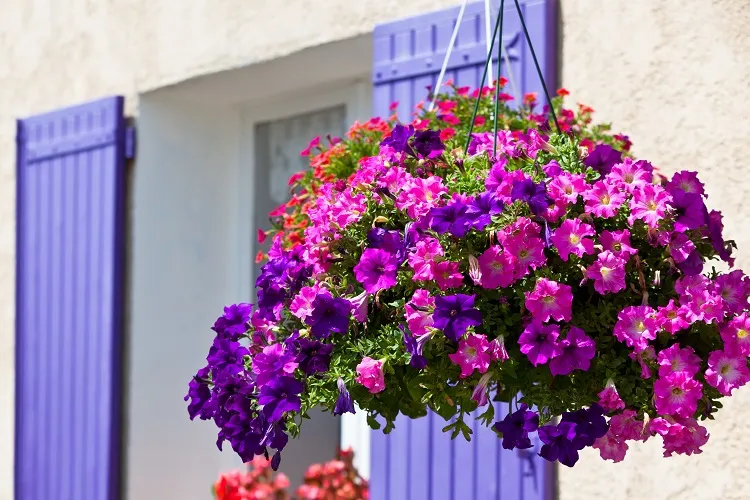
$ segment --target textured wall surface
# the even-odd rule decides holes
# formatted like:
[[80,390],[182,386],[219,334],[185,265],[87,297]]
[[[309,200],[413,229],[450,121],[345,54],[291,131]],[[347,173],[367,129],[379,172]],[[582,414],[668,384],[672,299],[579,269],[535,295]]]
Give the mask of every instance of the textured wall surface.
[[[562,83],[573,92],[572,97],[594,107],[600,120],[610,121],[634,141],[634,152],[668,173],[683,169],[697,170],[706,185],[710,206],[725,213],[725,235],[738,241],[737,266],[750,270],[750,206],[745,199],[750,193],[746,159],[750,156],[750,102],[748,98],[750,74],[750,11],[745,0],[709,0],[699,1],[659,0],[618,1],[562,0],[563,32]],[[659,441],[632,445],[623,464],[602,463],[595,453],[586,453],[574,469],[560,468],[560,500],[607,498],[612,500],[629,499],[672,500],[749,499],[750,477],[746,470],[750,459],[750,435],[746,427],[750,413],[750,387],[745,387],[726,403],[716,420],[708,426],[711,438],[702,455],[662,459]]]
[[[454,5],[460,0],[283,0],[192,0],[189,6],[178,0],[34,0],[0,0],[0,251],[0,500],[12,498],[14,227],[14,118],[109,94],[126,94],[129,111],[137,112],[136,94],[200,75],[243,66],[287,54],[307,47],[368,32],[377,23]],[[698,168],[706,182],[712,206],[725,211],[727,231],[740,244],[739,266],[750,264],[750,235],[742,230],[750,210],[743,200],[750,187],[742,172],[750,152],[750,101],[746,98],[750,79],[750,14],[743,0],[710,0],[687,2],[675,0],[562,0],[563,82],[577,98],[599,110],[599,118],[612,121],[635,141],[635,152],[668,171],[684,168]],[[660,460],[658,447],[646,445],[633,450],[623,466],[604,465],[594,456],[585,456],[575,470],[561,470],[561,499],[613,498],[685,499],[746,498],[750,479],[744,468],[750,457],[750,438],[743,438],[745,415],[750,415],[750,388],[729,403],[718,424],[711,425],[712,443],[700,458]]]

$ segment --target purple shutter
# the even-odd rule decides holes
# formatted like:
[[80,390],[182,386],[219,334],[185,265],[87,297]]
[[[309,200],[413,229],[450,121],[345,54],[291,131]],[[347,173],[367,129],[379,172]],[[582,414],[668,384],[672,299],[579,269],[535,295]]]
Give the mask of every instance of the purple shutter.
[[[537,439],[534,450],[504,451],[495,433],[472,418],[466,422],[475,430],[470,443],[460,437],[452,442],[441,430],[447,423],[435,413],[413,421],[401,415],[389,436],[374,430],[371,443],[371,500],[427,499],[431,500],[488,499],[515,500],[549,500],[555,497],[554,467],[536,455],[540,445]],[[458,7],[378,26],[374,32],[374,65],[373,70],[374,114],[388,117],[390,103],[399,101],[398,112],[401,120],[410,120],[412,107],[427,96],[427,86],[434,86],[459,11]],[[458,85],[476,87],[480,84],[486,53],[484,8],[480,1],[467,7],[446,75]],[[522,0],[521,5],[549,89],[556,89],[556,13],[554,0]],[[537,92],[540,105],[544,102],[543,92],[512,1],[507,1],[503,39],[513,66],[512,71],[520,93]],[[497,403],[496,420],[507,414],[507,403]],[[500,2],[493,0],[495,13]],[[507,77],[507,71],[503,66],[502,74]]]
[[17,131],[17,247],[15,496],[19,500],[45,500],[56,499],[101,500],[119,498],[121,436],[123,284],[125,213],[125,149],[127,140],[122,97],[112,97],[19,120]]

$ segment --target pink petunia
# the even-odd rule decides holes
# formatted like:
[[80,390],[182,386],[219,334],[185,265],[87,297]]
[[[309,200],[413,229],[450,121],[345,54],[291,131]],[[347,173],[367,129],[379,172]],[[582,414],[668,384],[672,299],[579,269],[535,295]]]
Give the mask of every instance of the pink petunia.
[[697,411],[697,405],[703,394],[701,383],[690,377],[684,372],[673,373],[666,377],[657,379],[654,383],[654,394],[655,396],[654,405],[658,414],[663,416],[668,415],[675,415],[687,418],[691,417]]
[[505,229],[498,237],[506,250],[514,259],[516,263],[515,272],[515,277],[519,278],[524,276],[528,273],[530,269],[536,269],[542,266],[546,263],[546,258],[544,255],[544,244],[539,236],[541,228],[535,223],[526,218],[519,218],[515,223]]
[[378,360],[368,357],[364,357],[360,363],[356,367],[357,376],[355,380],[366,388],[371,394],[375,394],[381,392],[386,389],[383,367],[384,363],[382,360]]
[[722,351],[717,350],[710,353],[708,361],[708,368],[705,373],[706,382],[711,386],[716,388],[720,393],[726,396],[731,396],[732,390],[740,387],[746,384],[750,381],[750,370],[747,366],[747,357],[736,351],[732,352]]
[[430,237],[425,237],[416,243],[415,250],[408,255],[408,264],[414,271],[414,280],[419,281],[428,281],[435,279],[434,268],[436,261],[439,261],[444,254],[444,250],[437,239]]
[[674,300],[670,300],[667,306],[659,307],[655,316],[658,327],[671,334],[674,334],[688,327],[690,324],[687,320],[687,308],[684,306],[677,306]]
[[748,303],[748,295],[750,295],[750,279],[740,270],[734,270],[727,274],[723,274],[716,277],[713,292],[722,297],[727,312],[731,314],[739,314],[750,306]]
[[464,277],[459,270],[459,263],[445,260],[435,263],[434,268],[435,280],[442,291],[451,288],[455,288],[460,287],[463,283]]
[[586,201],[586,212],[598,217],[605,218],[613,217],[626,198],[626,193],[620,191],[617,187],[599,180],[583,196]]
[[493,245],[483,252],[478,259],[479,267],[481,274],[481,286],[487,289],[504,288],[510,286],[514,280],[514,270],[516,266],[515,260],[509,253],[504,251],[499,245]]
[[409,329],[415,337],[419,337],[428,333],[430,328],[433,326],[432,311],[435,305],[435,298],[431,296],[427,290],[421,289],[417,289],[414,293],[411,300],[405,304],[405,316]]
[[644,426],[644,421],[637,419],[638,414],[633,410],[624,410],[624,411],[611,417],[609,430],[612,435],[623,441],[627,440],[646,441],[649,437]]
[[625,277],[625,267],[626,261],[616,256],[611,251],[603,251],[598,255],[597,260],[586,269],[586,277],[590,279],[594,280],[594,287],[597,292],[603,295],[607,293],[616,293],[626,288]]
[[648,341],[655,339],[658,332],[658,327],[656,322],[653,317],[654,311],[651,307],[645,306],[630,306],[625,308],[618,313],[618,319],[613,330],[613,334],[620,342],[624,342],[627,346],[632,348],[637,352],[643,351],[648,345]]
[[639,251],[631,246],[630,237],[630,231],[626,229],[618,231],[610,231],[606,230],[601,232],[600,241],[604,250],[612,252],[616,256],[623,259],[628,260],[630,255],[634,255]]
[[613,166],[609,174],[605,177],[605,181],[627,191],[631,194],[638,189],[651,183],[653,179],[652,171],[642,168],[638,162],[633,162],[631,158],[626,158],[620,163]]
[[580,258],[584,255],[593,253],[594,243],[592,239],[587,237],[596,235],[593,227],[580,221],[579,219],[566,219],[553,234],[550,239],[552,243],[558,250],[560,256],[563,261],[567,261],[571,253]]
[[678,264],[686,261],[692,252],[696,250],[695,244],[690,240],[686,234],[682,233],[675,233],[667,246],[667,249],[674,262]]
[[601,458],[605,460],[611,460],[616,463],[621,462],[625,457],[626,453],[629,448],[628,444],[623,440],[619,439],[610,432],[609,432],[596,440],[592,446],[595,449],[599,450]]
[[612,379],[608,379],[604,389],[597,394],[599,398],[599,403],[605,410],[612,411],[623,409],[625,409],[625,404],[619,395],[614,382]]
[[631,215],[629,216],[628,221],[631,225],[637,220],[641,220],[650,227],[657,228],[660,222],[664,219],[666,211],[671,201],[671,197],[667,191],[660,186],[649,184],[636,190],[630,202]]
[[504,361],[510,358],[509,357],[505,345],[504,337],[505,336],[501,335],[490,342],[490,346],[489,351],[492,361]]
[[476,370],[482,373],[487,373],[491,359],[489,351],[490,345],[484,335],[471,334],[464,339],[459,340],[457,352],[448,355],[450,360],[461,368],[460,378],[465,378],[469,376]]
[[322,287],[320,283],[317,283],[312,286],[306,286],[301,289],[291,302],[289,308],[291,313],[298,318],[304,321],[312,312],[312,303],[319,294],[326,294],[330,295],[330,293]]
[[681,348],[679,344],[673,344],[672,346],[659,352],[657,356],[657,362],[659,366],[658,373],[659,377],[665,378],[674,373],[683,373],[690,377],[692,377],[700,371],[700,367],[701,359],[695,353],[692,347]]
[[652,376],[651,365],[656,359],[656,355],[654,347],[649,344],[643,351],[639,352],[635,351],[629,354],[630,359],[638,362],[641,369],[641,379],[650,379]]
[[526,297],[525,306],[529,311],[533,319],[542,322],[547,322],[551,318],[557,321],[570,321],[572,317],[572,304],[573,296],[571,287],[545,278],[541,278],[537,280],[534,290],[525,294]]
[[732,350],[740,352],[743,356],[750,356],[750,318],[747,313],[742,313],[731,320],[720,329],[720,334],[725,346],[725,350]]
[[725,312],[723,301],[721,297],[709,291],[704,289],[691,294],[689,300],[686,304],[686,319],[691,323],[698,321],[702,321],[709,324],[723,319]]
[[702,426],[693,418],[674,418],[668,417],[664,418],[658,417],[651,420],[649,424],[649,428],[652,432],[662,436],[664,448],[664,457],[670,457],[673,453],[689,455],[702,453],[701,446],[705,445],[708,440],[709,436],[706,429]]
[[559,333],[559,326],[552,324],[548,325],[544,325],[539,322],[531,321],[526,327],[520,336],[518,341],[521,353],[525,354],[534,367],[546,363],[551,358],[560,354],[561,350],[557,340]]
[[408,216],[415,220],[422,218],[429,213],[430,209],[440,205],[442,195],[446,194],[448,191],[442,182],[442,178],[434,175],[426,179],[420,178],[416,178],[411,182],[406,184],[403,191],[399,195],[396,201],[396,206],[401,210],[405,210]]
[[563,202],[564,205],[573,204],[578,201],[578,197],[584,193],[588,186],[583,175],[577,174],[573,174],[566,172],[562,172],[553,178],[548,185],[548,193],[555,202]]

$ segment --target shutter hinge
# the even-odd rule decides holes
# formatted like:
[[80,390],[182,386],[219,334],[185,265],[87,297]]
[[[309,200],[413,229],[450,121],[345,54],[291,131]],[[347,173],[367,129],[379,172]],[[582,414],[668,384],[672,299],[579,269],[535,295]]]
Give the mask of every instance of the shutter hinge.
[[125,130],[125,159],[131,160],[135,158],[136,148],[136,136],[135,127],[131,126],[127,126]]

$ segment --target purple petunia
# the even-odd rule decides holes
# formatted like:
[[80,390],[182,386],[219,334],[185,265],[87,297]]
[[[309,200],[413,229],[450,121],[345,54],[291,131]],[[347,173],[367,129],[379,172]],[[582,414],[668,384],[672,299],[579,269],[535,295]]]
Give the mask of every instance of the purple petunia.
[[317,373],[327,372],[329,368],[332,353],[334,346],[333,344],[326,344],[312,339],[300,338],[297,343],[297,353],[296,360],[299,364],[299,368],[308,376]]
[[569,422],[561,422],[557,425],[550,424],[540,427],[538,433],[539,438],[544,444],[540,451],[539,455],[549,461],[558,461],[564,465],[571,467],[577,462],[579,458],[577,446],[573,443],[576,437],[576,424]]
[[304,384],[292,377],[284,376],[273,379],[261,388],[258,398],[258,403],[263,406],[263,412],[267,419],[272,422],[279,421],[286,412],[301,410],[301,401],[299,395],[304,390]]
[[471,226],[475,229],[481,231],[492,222],[492,216],[502,213],[504,205],[494,192],[484,192],[474,198],[467,208],[466,214],[468,219],[471,220]]
[[337,386],[339,391],[339,395],[333,412],[333,415],[337,416],[346,413],[350,413],[354,414],[356,413],[354,405],[350,395],[343,380],[339,377],[337,381]]
[[190,382],[188,394],[184,398],[185,401],[191,400],[188,406],[188,412],[191,420],[198,416],[205,421],[213,416],[203,411],[204,408],[211,398],[211,391],[208,384],[208,379],[210,372],[210,367],[205,367],[199,370]]
[[614,165],[621,162],[622,157],[622,153],[618,151],[606,144],[599,144],[589,154],[584,160],[584,164],[588,167],[592,168],[598,172],[603,177],[610,173]]
[[494,424],[493,428],[502,434],[502,448],[510,450],[515,448],[520,449],[527,449],[533,446],[528,436],[529,432],[537,431],[539,424],[539,415],[535,412],[528,410],[528,406],[525,403],[520,405],[519,409],[511,414],[507,414],[503,420]]
[[454,236],[459,237],[465,236],[473,220],[468,213],[468,208],[466,204],[457,201],[443,207],[432,208],[429,214],[430,224],[430,228],[439,234],[443,234],[447,232]]
[[482,324],[482,315],[480,311],[474,307],[475,295],[456,294],[452,296],[435,297],[435,310],[433,314],[433,326],[443,331],[447,338],[455,342],[465,334],[467,329],[472,326],[478,326]]
[[211,369],[213,377],[216,378],[222,374],[227,373],[237,373],[244,370],[244,359],[249,353],[248,349],[243,346],[238,342],[216,337],[207,357],[208,365]]
[[347,333],[349,328],[349,317],[351,309],[351,305],[349,301],[341,298],[335,298],[328,294],[320,294],[313,300],[312,307],[312,313],[307,317],[306,321],[310,328],[312,335],[318,338],[327,338],[333,333]]
[[394,127],[390,135],[381,141],[381,146],[388,146],[397,152],[405,152],[408,147],[408,141],[414,134],[414,128],[411,124],[407,127],[399,124]]
[[[410,366],[417,369],[421,369],[427,366],[427,359],[422,355],[423,342],[416,338],[407,330],[401,324],[400,326],[403,334],[403,338],[406,350],[411,356],[410,362]],[[426,334],[421,337],[425,337],[424,341],[429,338],[429,334]]]
[[564,412],[560,421],[575,423],[575,437],[572,443],[580,450],[588,446],[592,446],[596,440],[605,435],[609,428],[608,424],[604,416],[604,410],[599,404],[594,403],[587,409],[580,409],[574,412]]
[[708,222],[708,213],[702,198],[699,194],[687,193],[678,189],[670,192],[673,198],[672,203],[675,213],[675,221],[674,225],[675,231],[682,232],[693,229],[697,229],[706,226]]
[[557,342],[557,338],[559,334],[559,327],[553,324],[545,325],[538,321],[531,321],[526,327],[519,338],[518,342],[521,347],[520,351],[527,356],[532,365],[536,366],[547,363],[548,360],[560,354],[560,347]]
[[443,152],[444,146],[440,138],[440,131],[434,130],[426,130],[422,131],[417,131],[414,135],[414,139],[412,145],[413,150],[417,153],[417,157],[420,158],[433,159],[439,157]]
[[511,192],[511,199],[514,201],[522,201],[527,203],[532,214],[537,215],[542,215],[553,202],[552,198],[547,193],[546,185],[543,181],[539,183],[534,183],[532,179],[527,178],[522,180],[514,182]]
[[275,344],[264,347],[262,351],[253,356],[252,369],[256,376],[256,383],[258,387],[262,387],[271,380],[279,376],[289,375],[293,374],[298,365],[295,359],[295,354],[285,349],[284,344]]
[[212,328],[220,337],[235,341],[247,332],[248,328],[248,323],[250,319],[252,311],[252,305],[247,303],[241,303],[228,306],[224,308],[224,314],[218,318]]
[[581,329],[574,326],[571,326],[566,338],[562,340],[558,344],[560,349],[559,354],[551,359],[549,366],[552,375],[567,375],[577,369],[585,371],[589,369],[591,360],[595,355],[596,349],[594,340],[590,337]]
[[368,244],[368,248],[382,249],[394,255],[398,264],[403,263],[407,255],[407,248],[404,239],[399,231],[389,230],[377,227],[370,230],[367,236]]
[[386,250],[373,248],[367,248],[362,254],[359,263],[352,269],[356,278],[363,286],[366,292],[373,293],[390,288],[396,284],[397,280],[397,273],[398,265],[396,256]]

